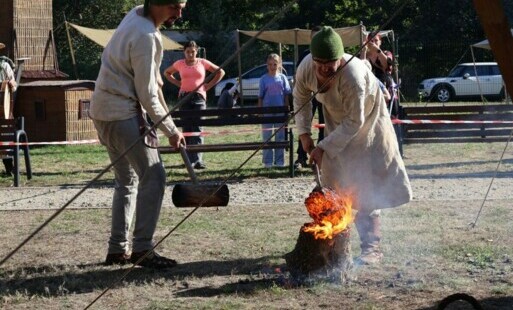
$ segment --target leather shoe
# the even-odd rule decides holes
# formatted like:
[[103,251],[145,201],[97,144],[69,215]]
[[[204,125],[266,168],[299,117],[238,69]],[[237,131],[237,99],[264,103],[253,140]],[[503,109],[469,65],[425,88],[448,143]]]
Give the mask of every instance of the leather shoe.
[[131,253],[108,253],[106,257],[104,265],[123,265],[128,264],[130,263]]
[[196,162],[193,167],[195,169],[206,169],[206,165],[202,162]]

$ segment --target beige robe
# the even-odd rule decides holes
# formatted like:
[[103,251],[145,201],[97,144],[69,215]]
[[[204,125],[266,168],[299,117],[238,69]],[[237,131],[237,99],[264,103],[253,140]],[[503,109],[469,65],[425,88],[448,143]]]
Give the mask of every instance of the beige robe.
[[[399,150],[396,136],[387,110],[385,101],[375,77],[359,58],[354,58],[338,74],[335,82],[327,92],[317,94],[316,98],[322,103],[325,121],[325,137],[318,145],[324,152],[322,163],[322,181],[324,186],[350,191],[355,195],[354,208],[368,212],[378,209],[396,207],[409,202],[412,196],[410,183]],[[311,56],[309,55],[301,62],[296,74],[296,80],[293,92],[294,104],[296,112],[303,104],[307,104],[295,117],[299,135],[311,132],[312,109],[309,101],[312,93],[317,91],[318,87]],[[347,62],[352,56],[345,54],[344,58]]]

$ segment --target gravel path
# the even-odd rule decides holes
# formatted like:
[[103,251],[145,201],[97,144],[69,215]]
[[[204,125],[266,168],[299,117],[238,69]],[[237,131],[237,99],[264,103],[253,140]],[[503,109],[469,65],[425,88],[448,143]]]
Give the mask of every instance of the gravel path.
[[[267,179],[249,180],[244,182],[229,184],[230,196],[230,206],[241,206],[265,204],[302,204],[305,198],[315,185],[312,178],[284,178],[282,179]],[[473,177],[471,174],[465,177],[436,177],[419,175],[410,176],[415,200],[431,200],[435,201],[448,200],[466,200],[483,201],[493,176],[485,176]],[[15,210],[60,208],[82,189],[81,187],[22,187],[18,188],[0,188],[0,210]],[[68,208],[106,208],[110,207],[113,189],[109,187],[88,189],[73,202]],[[509,200],[513,199],[513,192],[511,186],[513,179],[513,174],[505,174],[495,179],[486,200],[493,200],[502,199]],[[172,207],[171,196],[172,186],[168,186],[164,202],[164,207]]]

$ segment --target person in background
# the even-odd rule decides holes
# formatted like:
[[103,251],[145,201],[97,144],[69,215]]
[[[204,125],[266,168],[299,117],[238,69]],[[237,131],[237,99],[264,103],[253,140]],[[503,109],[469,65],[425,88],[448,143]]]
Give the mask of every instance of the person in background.
[[[388,93],[387,105],[390,106],[396,92],[396,84],[392,76],[393,67],[394,61],[393,54],[389,51],[381,49],[382,42],[381,35],[375,32],[370,32],[367,37],[367,43],[364,48],[360,58],[368,62],[374,75],[383,83]],[[386,98],[387,94],[385,94]]]
[[232,83],[226,83],[222,90],[217,103],[217,107],[220,109],[230,109],[236,106],[239,92],[238,93],[237,86],[239,85]]
[[[307,167],[308,155],[306,151],[305,151],[303,147],[300,139],[298,139],[298,144],[297,153],[298,157],[294,164],[294,169],[298,170],[299,169]],[[312,99],[312,119],[315,115],[316,109],[318,112],[318,120],[319,124],[324,124],[324,119],[323,115],[322,104],[314,96]],[[318,128],[318,143],[324,138],[324,128]],[[310,38],[312,38],[318,31],[323,28],[320,26],[316,26],[311,29]],[[310,54],[310,50],[306,49],[301,56],[298,62],[298,67],[301,62],[306,56]]]
[[389,66],[393,65],[393,59],[387,56],[381,48],[382,41],[380,33],[372,32],[367,35],[367,43],[363,49],[362,53],[360,54],[360,58],[367,61],[371,64],[372,70],[374,74],[382,83],[386,85],[386,78],[387,70]]
[[[13,62],[9,58],[2,56],[0,59],[0,75],[1,87],[0,94],[1,92],[0,111],[0,117],[3,119],[13,119],[13,105],[12,94],[16,91],[17,87],[15,76],[13,69]],[[8,157],[2,159],[5,169],[5,174],[9,176],[13,174],[14,166],[12,157]],[[4,104],[4,100],[6,92],[10,93],[10,98],[7,109],[5,109]],[[0,43],[0,49],[4,49],[6,44]],[[6,115],[4,111],[8,111]]]
[[[361,264],[379,263],[384,255],[381,250],[380,209],[396,207],[408,203],[412,196],[411,187],[399,149],[398,144],[382,92],[379,88],[378,80],[360,59],[345,54],[342,39],[331,27],[324,27],[312,38],[310,48],[311,52],[298,67],[293,95],[297,130],[305,150],[309,150],[310,162],[317,164],[321,171],[321,179],[324,186],[350,193],[353,198],[353,207],[358,211],[355,218],[355,223],[361,243],[361,253],[356,262]],[[325,138],[316,145],[311,136],[311,98],[313,92],[323,104],[325,123]]]
[[[286,75],[279,72],[282,62],[280,56],[272,52],[267,58],[266,62],[268,72],[260,78],[259,85],[258,107],[288,106],[289,102],[289,96],[291,93],[291,89]],[[282,148],[278,149],[263,149],[263,163],[266,168],[274,166],[284,167],[284,156],[285,150]],[[267,141],[272,135],[274,130],[279,128],[284,124],[264,124],[262,127],[262,135],[263,141]],[[275,141],[285,141],[285,128],[282,129],[278,130],[275,136]]]
[[[206,109],[207,91],[213,87],[222,79],[225,74],[224,70],[206,59],[197,57],[198,50],[198,46],[195,41],[190,41],[184,45],[184,52],[185,58],[175,62],[165,70],[165,77],[174,85],[180,88],[178,99],[181,99],[190,93],[194,92],[188,101],[183,103],[180,110],[202,110]],[[188,156],[191,163],[195,169],[205,169],[206,167],[202,159],[202,153],[187,152]],[[202,144],[204,139],[201,135],[197,136],[186,137],[186,141],[188,145],[195,145]],[[202,132],[202,127],[195,125],[189,125],[182,128],[184,132]],[[215,72],[215,76],[207,83],[204,83],[207,72]],[[180,81],[173,75],[179,72]],[[200,88],[196,90],[200,84]]]
[[[159,127],[168,139],[169,145],[177,149],[184,141],[184,137],[176,127],[168,111],[161,89],[163,82],[159,70],[163,54],[160,26],[164,24],[169,26],[179,19],[186,4],[186,0],[146,0],[144,4],[133,9],[123,18],[103,52],[102,63],[91,100],[90,115],[98,132],[99,139],[106,148],[110,158],[114,163],[115,186],[112,207],[111,235],[109,241],[108,253],[105,261],[105,265],[132,263],[145,267],[159,269],[174,267],[178,263],[174,260],[161,256],[155,252],[153,239],[160,213],[166,184],[166,173],[157,149],[146,146],[141,138],[139,123],[142,109],[156,122],[163,119]],[[129,237],[130,230],[134,213],[135,217],[131,252]],[[126,150],[136,142],[138,141],[127,153]]]

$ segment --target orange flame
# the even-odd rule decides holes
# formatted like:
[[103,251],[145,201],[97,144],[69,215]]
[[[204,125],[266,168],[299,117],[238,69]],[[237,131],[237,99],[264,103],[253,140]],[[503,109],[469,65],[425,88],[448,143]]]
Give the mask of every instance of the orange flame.
[[343,195],[328,189],[321,192],[313,191],[305,201],[305,204],[310,216],[313,218],[314,222],[305,224],[302,228],[304,232],[309,232],[314,234],[315,239],[332,239],[334,235],[346,230],[353,220],[352,209],[352,204],[353,200],[351,196],[347,194]]

